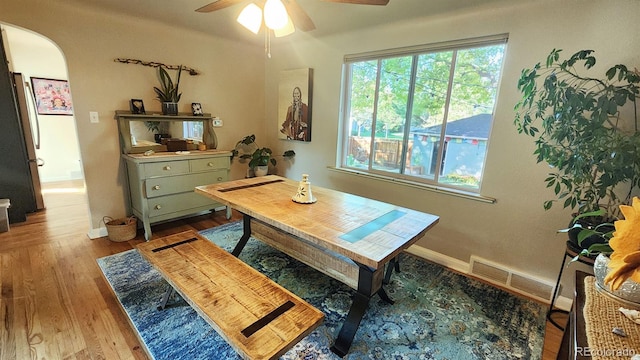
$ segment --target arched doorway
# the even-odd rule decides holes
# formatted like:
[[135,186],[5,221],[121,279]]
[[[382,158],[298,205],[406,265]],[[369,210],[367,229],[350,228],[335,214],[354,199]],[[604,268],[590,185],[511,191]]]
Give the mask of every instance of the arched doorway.
[[[71,115],[52,114],[40,111],[35,107],[34,86],[39,79],[54,80],[59,84],[68,84],[68,78],[66,62],[63,54],[55,43],[39,34],[7,24],[0,23],[4,48],[9,65],[9,70],[14,80],[18,102],[19,114],[23,121],[23,133],[26,147],[31,150],[29,157],[31,168],[31,174],[38,173],[32,177],[36,201],[42,198],[42,193],[52,192],[56,193],[56,204],[65,203],[58,198],[71,191],[77,200],[77,193],[82,192],[85,203],[86,197],[75,117]],[[35,209],[41,209],[50,205],[49,201],[42,200]],[[72,100],[68,108],[72,110]],[[34,166],[35,158],[39,166]]]

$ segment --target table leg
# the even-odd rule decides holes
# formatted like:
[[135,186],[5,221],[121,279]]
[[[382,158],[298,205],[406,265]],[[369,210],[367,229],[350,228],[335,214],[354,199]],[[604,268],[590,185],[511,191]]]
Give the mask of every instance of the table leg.
[[170,285],[168,285],[168,287],[163,296],[161,302],[157,307],[158,310],[164,310],[171,295],[174,293],[175,289]]
[[381,287],[378,291],[377,293],[380,297],[382,300],[391,305],[395,304],[394,303],[394,302],[388,295],[384,289],[384,288]]
[[331,351],[343,358],[348,352],[352,343],[360,323],[368,307],[369,301],[373,295],[377,294],[386,302],[393,304],[393,302],[388,296],[382,287],[375,291],[375,271],[363,265],[359,264],[359,270],[358,287],[357,291],[354,295],[352,304],[346,319],[333,346],[331,347]]
[[387,267],[384,279],[383,284],[387,284],[390,282],[390,278],[394,269],[396,272],[400,272],[400,261],[399,256],[401,255],[397,255],[397,256],[390,260],[387,266]]
[[354,296],[353,302],[346,319],[333,346],[331,347],[331,351],[341,357],[343,357],[347,354],[349,350],[356,332],[367,308],[371,297],[357,292]]
[[251,218],[249,215],[243,214],[243,234],[236,245],[236,246],[232,252],[232,255],[238,257],[241,252],[242,251],[251,235]]

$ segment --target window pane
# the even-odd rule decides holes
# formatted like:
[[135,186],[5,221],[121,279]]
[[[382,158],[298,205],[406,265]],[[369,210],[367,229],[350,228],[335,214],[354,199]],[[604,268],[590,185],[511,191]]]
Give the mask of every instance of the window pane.
[[456,64],[454,75],[446,129],[444,148],[446,152],[442,165],[442,173],[439,178],[439,182],[467,188],[478,189],[481,183],[486,153],[486,146],[491,126],[501,67],[504,51],[504,45],[496,45],[487,47],[468,49],[457,51]]
[[349,92],[350,104],[348,113],[349,125],[348,129],[349,134],[346,146],[347,150],[345,153],[344,165],[350,167],[368,169],[370,155],[372,126],[376,86],[377,72],[377,61],[368,61],[351,64],[351,87]]
[[407,56],[396,58],[381,60],[381,70],[375,126],[375,135],[374,152],[372,169],[399,173],[402,157],[404,132],[407,114],[407,105],[411,74],[412,57]]
[[347,57],[347,83],[344,110],[344,142],[342,150],[342,166],[359,169],[365,172],[385,173],[389,177],[478,192],[482,181],[486,152],[506,44],[506,37],[494,36],[482,40],[456,41],[446,46],[425,46],[421,49],[396,49]]
[[437,53],[425,54],[418,57],[418,61],[412,111],[409,150],[407,157],[407,167],[405,173],[433,180],[435,178],[438,159],[438,152],[442,125],[444,121],[444,113],[453,52],[449,51]]

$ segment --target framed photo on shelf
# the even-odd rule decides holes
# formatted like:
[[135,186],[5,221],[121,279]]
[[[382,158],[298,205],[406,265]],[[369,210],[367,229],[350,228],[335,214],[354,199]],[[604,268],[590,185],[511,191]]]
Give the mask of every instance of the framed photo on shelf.
[[32,89],[38,114],[43,115],[73,115],[73,106],[69,86],[67,80],[60,80],[43,78],[31,77]]
[[130,102],[130,109],[132,114],[146,114],[143,102],[143,100],[139,99],[131,99]]
[[200,103],[192,103],[191,107],[192,109],[192,114],[195,116],[203,116],[203,112],[202,107]]

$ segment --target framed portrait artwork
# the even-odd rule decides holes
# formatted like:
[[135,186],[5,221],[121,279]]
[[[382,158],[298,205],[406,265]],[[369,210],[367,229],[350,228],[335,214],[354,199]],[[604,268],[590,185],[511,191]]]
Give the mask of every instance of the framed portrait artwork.
[[278,118],[279,133],[278,134],[280,138],[307,142],[311,142],[312,118],[312,107],[313,69],[309,68],[289,70],[280,72],[279,87]]
[[67,80],[61,80],[31,77],[32,89],[38,114],[43,115],[73,115],[73,106],[69,86]]
[[131,99],[130,102],[130,109],[132,114],[146,114],[144,106],[143,101],[142,99]]

